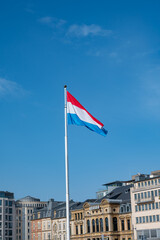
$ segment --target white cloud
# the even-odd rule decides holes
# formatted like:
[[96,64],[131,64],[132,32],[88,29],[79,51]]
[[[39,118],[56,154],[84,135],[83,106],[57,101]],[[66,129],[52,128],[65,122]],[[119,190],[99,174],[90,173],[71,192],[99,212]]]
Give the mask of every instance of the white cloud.
[[38,21],[39,22],[43,24],[45,24],[51,27],[55,27],[58,28],[64,25],[66,22],[65,20],[61,19],[54,18],[54,17],[47,16],[45,17],[39,18]]
[[37,20],[40,22],[46,24],[51,23],[53,20],[53,18],[48,16],[46,17],[44,17]]
[[111,30],[103,29],[101,26],[93,24],[89,25],[83,24],[84,25],[79,25],[73,24],[75,25],[71,25],[68,30],[67,33],[68,36],[82,37],[93,36],[109,36],[113,33],[112,32]]
[[0,78],[0,97],[7,96],[5,95],[19,96],[23,96],[27,94],[29,93],[20,86],[20,85],[15,82],[4,79],[5,78]]

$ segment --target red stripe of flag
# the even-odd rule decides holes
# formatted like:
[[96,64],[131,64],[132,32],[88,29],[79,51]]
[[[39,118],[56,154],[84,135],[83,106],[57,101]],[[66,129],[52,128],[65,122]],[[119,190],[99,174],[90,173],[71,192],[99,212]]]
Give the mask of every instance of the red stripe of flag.
[[104,125],[98,120],[91,115],[78,101],[67,91],[67,102],[70,102],[77,107],[86,111],[91,118],[96,122],[103,127]]

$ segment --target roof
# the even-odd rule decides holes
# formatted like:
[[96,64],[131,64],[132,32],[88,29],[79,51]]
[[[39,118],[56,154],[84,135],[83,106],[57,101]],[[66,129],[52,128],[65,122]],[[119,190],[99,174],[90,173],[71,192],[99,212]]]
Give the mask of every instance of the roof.
[[106,195],[106,198],[113,199],[122,200],[122,202],[129,202],[131,201],[130,194],[130,189],[133,185],[132,184],[130,185],[119,187],[113,190],[113,191]]
[[104,184],[103,185],[103,186],[107,186],[115,184],[123,183],[123,181],[117,181],[119,180],[111,182]]
[[22,198],[16,201],[25,202],[38,202],[36,201],[40,202],[40,199],[29,196],[25,196],[27,197]]

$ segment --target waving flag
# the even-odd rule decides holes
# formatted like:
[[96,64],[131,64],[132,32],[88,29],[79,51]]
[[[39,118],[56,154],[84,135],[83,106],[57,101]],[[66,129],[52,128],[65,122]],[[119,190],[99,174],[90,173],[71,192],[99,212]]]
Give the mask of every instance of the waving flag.
[[104,125],[98,120],[91,115],[76,99],[67,91],[67,110],[68,124],[71,124],[80,126],[84,126],[91,130],[104,136],[106,136],[107,132],[103,127]]

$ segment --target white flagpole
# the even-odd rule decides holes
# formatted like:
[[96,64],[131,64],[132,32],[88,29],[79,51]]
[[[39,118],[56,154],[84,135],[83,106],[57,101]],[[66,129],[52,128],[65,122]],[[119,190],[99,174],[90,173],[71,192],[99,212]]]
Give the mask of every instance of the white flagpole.
[[67,223],[66,227],[67,235],[67,240],[70,240],[70,230],[69,213],[69,173],[68,168],[69,170],[68,165],[68,145],[67,128],[67,87],[65,84],[64,89],[65,106],[64,108],[65,114],[65,162],[66,178],[66,217]]

